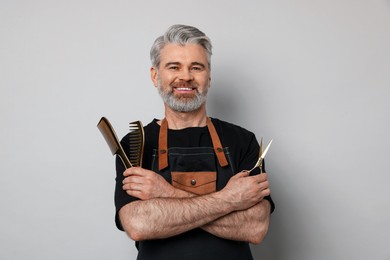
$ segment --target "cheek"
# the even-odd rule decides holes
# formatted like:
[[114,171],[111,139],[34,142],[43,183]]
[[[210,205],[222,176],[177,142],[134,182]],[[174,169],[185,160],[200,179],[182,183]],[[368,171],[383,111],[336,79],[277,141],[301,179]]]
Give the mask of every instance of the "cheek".
[[198,83],[199,84],[205,88],[209,88],[210,86],[210,79],[208,78],[204,78],[200,79],[197,81]]
[[161,85],[169,85],[175,81],[175,77],[168,75],[160,75],[162,76],[158,78],[159,81]]

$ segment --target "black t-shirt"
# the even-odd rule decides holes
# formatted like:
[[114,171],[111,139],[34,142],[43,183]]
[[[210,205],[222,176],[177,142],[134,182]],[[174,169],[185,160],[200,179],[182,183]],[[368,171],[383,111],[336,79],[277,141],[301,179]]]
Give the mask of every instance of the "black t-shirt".
[[[219,238],[208,233],[200,229],[195,229],[177,236],[161,240],[156,240],[142,241],[136,244],[139,250],[139,259],[248,259],[252,259],[248,243],[228,240]],[[231,161],[229,163],[234,173],[250,169],[254,166],[258,158],[259,152],[259,145],[254,134],[241,127],[217,119],[211,118],[215,127],[223,147],[228,147]],[[168,129],[168,147],[212,147],[212,141],[207,127],[190,127],[185,129],[177,130]],[[153,151],[158,148],[158,139],[160,127],[155,119],[144,128],[145,134],[145,142],[142,168],[151,169],[152,161]],[[121,207],[133,201],[139,199],[130,196],[122,189],[123,173],[125,169],[121,160],[117,157],[116,164],[117,175],[116,180],[115,201],[116,211],[116,223],[118,228],[123,230],[118,217],[118,212]],[[129,134],[122,139],[121,143],[126,153],[129,151]],[[267,197],[271,204],[271,210],[274,211],[274,204],[271,198]],[[257,169],[250,174],[257,174],[261,171]],[[224,185],[220,185],[217,190],[222,189]]]

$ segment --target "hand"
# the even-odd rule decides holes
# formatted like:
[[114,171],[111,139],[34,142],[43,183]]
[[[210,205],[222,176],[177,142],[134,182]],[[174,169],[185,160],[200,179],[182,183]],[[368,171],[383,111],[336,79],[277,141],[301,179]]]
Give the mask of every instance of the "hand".
[[267,178],[267,174],[264,173],[259,175],[249,176],[249,172],[240,172],[233,176],[229,181],[222,191],[235,210],[244,210],[251,207],[259,202],[266,196],[270,195],[269,183]]
[[152,171],[148,170],[138,167],[133,167],[128,169],[124,173],[125,178],[123,181],[123,190],[125,190],[127,194],[138,198],[142,200],[146,200],[155,198],[168,197],[172,197],[176,189],[171,185],[161,176]]

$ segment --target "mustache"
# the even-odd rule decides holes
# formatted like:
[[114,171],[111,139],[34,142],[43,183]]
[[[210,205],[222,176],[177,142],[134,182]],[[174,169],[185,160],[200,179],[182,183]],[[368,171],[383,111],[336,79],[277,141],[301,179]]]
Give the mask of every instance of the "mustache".
[[198,84],[194,83],[184,82],[176,82],[171,84],[171,87],[176,88],[191,88],[196,89],[198,88]]

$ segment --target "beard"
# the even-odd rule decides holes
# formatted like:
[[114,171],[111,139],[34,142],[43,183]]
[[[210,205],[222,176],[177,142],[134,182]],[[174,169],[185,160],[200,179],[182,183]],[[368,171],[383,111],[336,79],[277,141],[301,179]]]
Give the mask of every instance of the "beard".
[[[193,83],[191,84],[175,83],[165,89],[161,86],[161,82],[159,79],[157,88],[159,93],[165,104],[173,110],[177,112],[190,112],[198,110],[206,101],[207,97],[208,88],[201,92],[200,93],[198,89],[197,84]],[[188,94],[174,95],[174,88],[179,86],[182,87],[189,87],[195,89],[195,94]]]

